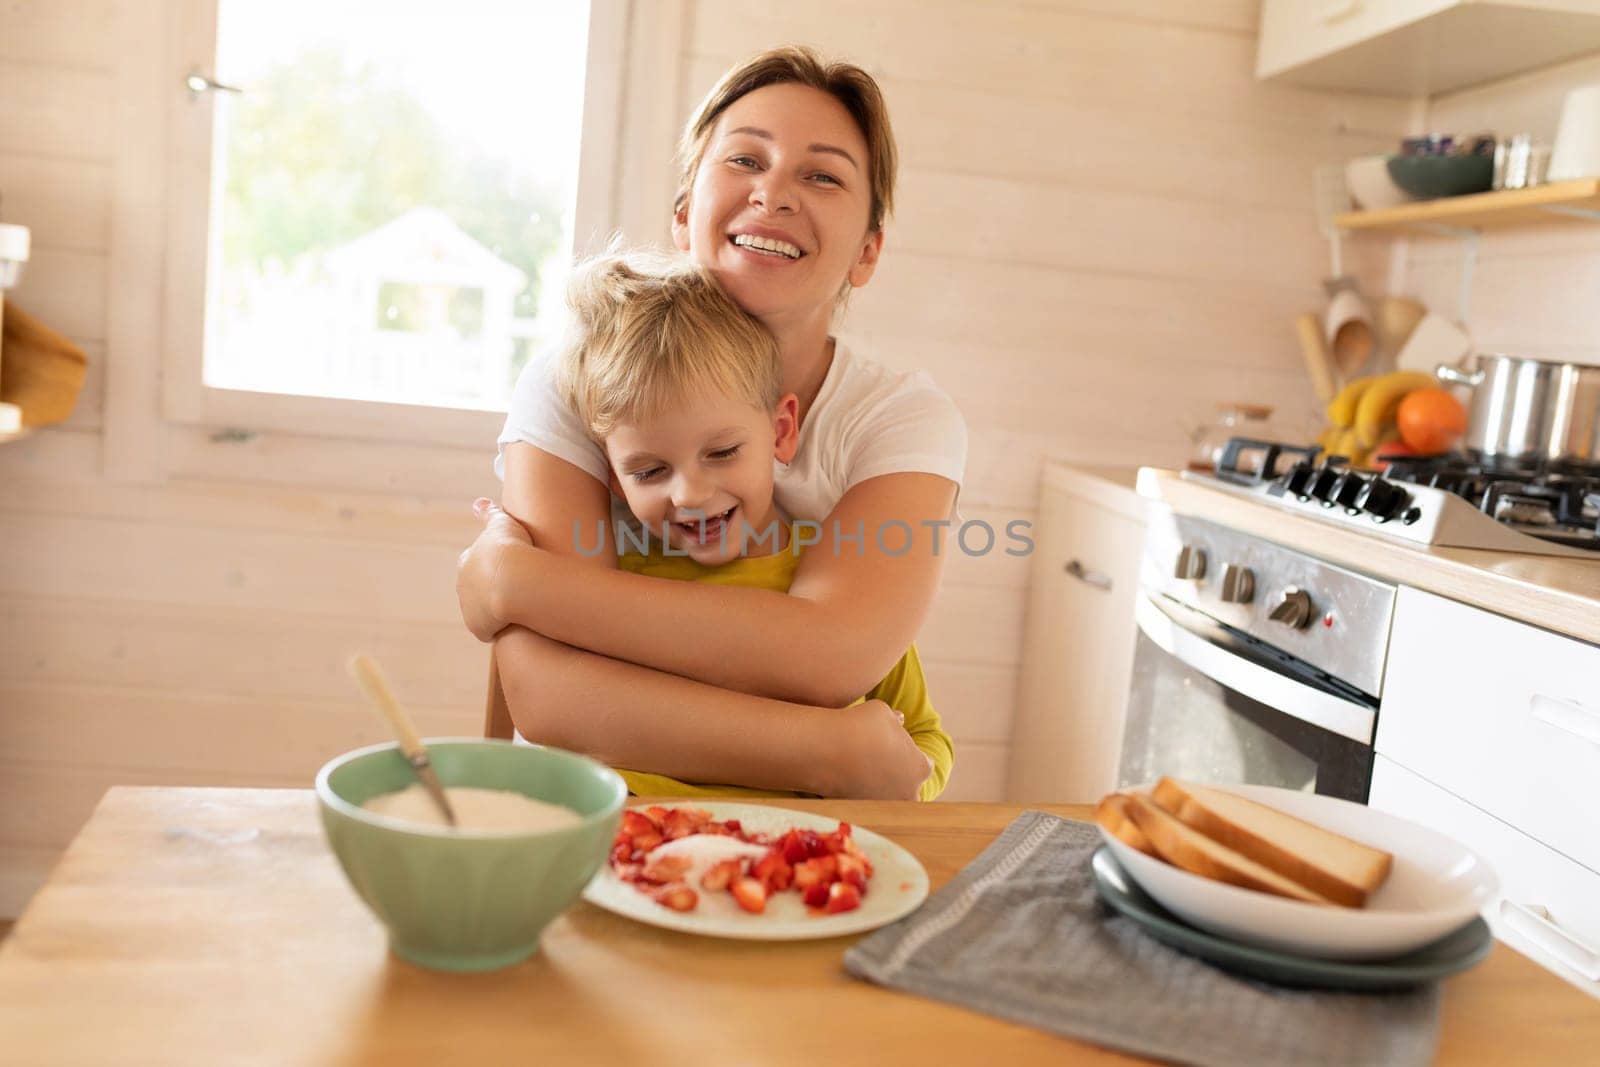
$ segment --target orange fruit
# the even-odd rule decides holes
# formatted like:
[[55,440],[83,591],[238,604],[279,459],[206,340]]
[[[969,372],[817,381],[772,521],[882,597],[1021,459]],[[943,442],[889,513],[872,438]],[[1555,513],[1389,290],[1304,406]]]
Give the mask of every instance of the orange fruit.
[[1419,454],[1432,454],[1449,450],[1467,429],[1467,413],[1463,405],[1450,393],[1442,388],[1424,388],[1410,392],[1402,401],[1397,412],[1397,424],[1402,440]]

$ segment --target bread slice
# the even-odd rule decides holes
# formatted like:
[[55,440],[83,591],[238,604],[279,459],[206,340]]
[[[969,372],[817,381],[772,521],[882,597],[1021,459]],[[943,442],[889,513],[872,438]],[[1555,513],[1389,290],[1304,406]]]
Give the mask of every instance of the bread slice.
[[1215,841],[1343,906],[1361,907],[1387,876],[1392,866],[1393,855],[1232,793],[1163,777],[1152,792],[1154,801],[1177,819]]
[[1191,828],[1141,794],[1131,794],[1125,807],[1130,818],[1153,844],[1159,857],[1180,868],[1211,879],[1308,903],[1332,906],[1331,900],[1263,866]]
[[1128,796],[1120,793],[1112,793],[1101,799],[1095,810],[1095,821],[1128,846],[1159,859],[1158,853],[1148,838],[1131,820],[1127,813]]

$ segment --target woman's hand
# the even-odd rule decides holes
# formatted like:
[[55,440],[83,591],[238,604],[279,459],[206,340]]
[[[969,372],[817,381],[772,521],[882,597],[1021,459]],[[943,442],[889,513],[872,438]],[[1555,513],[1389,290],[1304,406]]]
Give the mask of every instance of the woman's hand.
[[486,643],[508,625],[499,612],[501,597],[497,584],[508,552],[533,546],[532,538],[524,526],[487,498],[480,498],[474,502],[474,512],[484,523],[484,528],[474,542],[458,558],[456,588],[463,621],[476,638]]
[[917,746],[905,729],[903,715],[881,700],[871,699],[841,710],[848,724],[841,737],[844,747],[839,760],[841,776],[837,796],[864,799],[917,800],[921,785],[933,770],[932,761]]

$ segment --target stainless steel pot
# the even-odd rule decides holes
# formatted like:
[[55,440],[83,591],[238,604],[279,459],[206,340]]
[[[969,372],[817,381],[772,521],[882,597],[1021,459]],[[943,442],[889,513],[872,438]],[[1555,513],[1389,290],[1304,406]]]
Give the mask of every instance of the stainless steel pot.
[[1595,462],[1600,456],[1600,366],[1553,362],[1488,353],[1476,355],[1476,369],[1468,373],[1449,365],[1438,365],[1435,373],[1441,381],[1468,386],[1473,394],[1463,447],[1496,458]]

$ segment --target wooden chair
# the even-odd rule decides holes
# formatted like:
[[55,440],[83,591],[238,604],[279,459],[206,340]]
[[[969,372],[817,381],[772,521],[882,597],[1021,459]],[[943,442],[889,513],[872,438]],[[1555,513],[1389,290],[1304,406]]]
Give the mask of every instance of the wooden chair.
[[514,726],[501,683],[493,650],[491,649],[486,705],[484,733],[486,738],[493,739],[512,740],[514,732]]

